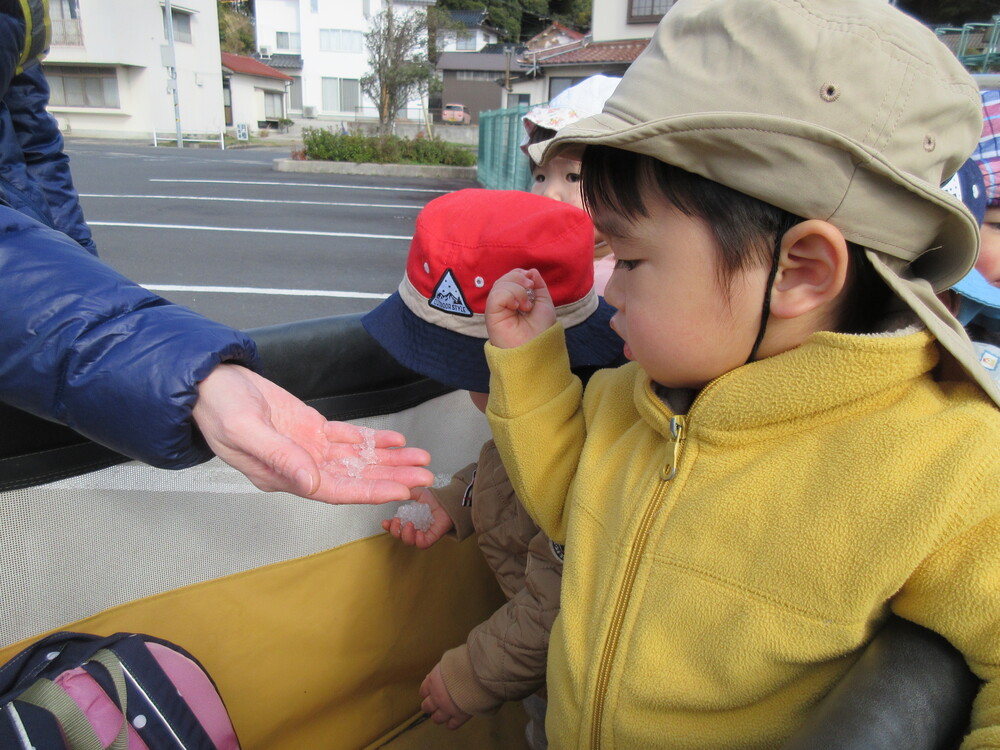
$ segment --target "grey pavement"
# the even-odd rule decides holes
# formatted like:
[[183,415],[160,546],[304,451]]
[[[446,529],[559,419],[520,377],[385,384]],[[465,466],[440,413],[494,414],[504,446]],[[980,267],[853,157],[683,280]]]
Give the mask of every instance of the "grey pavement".
[[[288,146],[294,148],[302,148],[302,131],[309,128],[320,129],[327,128],[338,132],[345,127],[350,131],[357,127],[361,127],[367,132],[374,132],[375,122],[355,122],[331,118],[308,118],[296,117],[285,132],[274,130],[268,131],[265,137],[255,137],[250,144],[254,146],[263,145]],[[452,143],[473,146],[478,145],[479,132],[477,126],[464,126],[436,123],[431,125],[433,136]],[[418,133],[427,133],[427,127],[423,123],[401,122],[396,125],[395,133],[401,137],[414,138]]]
[[477,185],[471,180],[372,175],[294,174],[273,171],[273,160],[289,155],[288,146],[271,144],[243,149],[153,147],[146,144],[67,138],[67,151],[85,214],[103,259],[122,273],[173,301],[228,324],[246,328],[369,310],[395,290],[402,276],[415,218],[424,204],[443,193]]

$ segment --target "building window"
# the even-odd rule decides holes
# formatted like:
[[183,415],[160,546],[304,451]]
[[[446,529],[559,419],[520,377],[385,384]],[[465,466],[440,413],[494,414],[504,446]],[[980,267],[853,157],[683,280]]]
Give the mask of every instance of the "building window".
[[585,79],[581,77],[551,77],[549,80],[549,101],[559,94],[574,85]]
[[458,32],[456,39],[456,48],[460,51],[476,51],[476,34],[473,32],[466,31],[464,32]]
[[283,94],[275,92],[268,92],[264,91],[264,98],[265,120],[279,120],[284,117]]
[[357,53],[362,51],[363,35],[361,31],[338,29],[320,29],[320,50],[326,52],[348,52]]
[[318,13],[319,9],[319,0],[311,0],[310,5],[310,9],[312,13]]
[[457,70],[455,73],[456,80],[469,81],[493,81],[502,76],[503,72],[499,71],[461,70]]
[[83,44],[78,5],[77,0],[50,0],[49,9],[52,31],[51,44],[79,46]]
[[301,111],[303,107],[303,100],[302,79],[298,76],[292,76],[292,80],[289,87],[289,110]]
[[360,104],[360,85],[358,79],[322,78],[322,109],[327,112],[338,112],[355,113]]
[[275,48],[278,50],[293,53],[297,53],[301,51],[300,34],[297,32],[286,32],[278,31],[276,34],[276,41]]
[[653,23],[658,22],[667,11],[674,4],[675,0],[629,0],[628,23]]
[[[192,43],[192,33],[191,14],[172,8],[171,13],[173,24],[173,36],[175,42]],[[166,10],[164,7],[163,12],[163,21],[164,37],[168,38],[166,22]]]
[[51,106],[59,106],[119,109],[120,105],[116,70],[112,68],[60,65],[45,65],[44,69],[51,90],[50,99]]
[[366,19],[370,18],[371,14],[371,0],[362,0],[362,10],[364,18]]
[[50,0],[49,6],[50,16],[52,20],[79,19],[79,12],[77,0]]

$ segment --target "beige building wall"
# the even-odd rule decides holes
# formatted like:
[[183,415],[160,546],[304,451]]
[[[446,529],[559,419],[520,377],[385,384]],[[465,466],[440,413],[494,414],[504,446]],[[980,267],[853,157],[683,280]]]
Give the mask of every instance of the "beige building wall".
[[644,23],[640,24],[628,23],[629,5],[630,0],[593,0],[592,13],[592,33],[593,41],[597,42],[624,39],[650,38],[656,27],[656,23]]
[[[177,129],[171,82],[162,50],[167,44],[163,19],[163,3],[157,0],[49,0],[53,19],[53,42],[44,64],[53,91],[50,108],[64,132],[152,139],[153,131],[172,138]],[[180,124],[184,133],[219,134],[224,122],[218,20],[215,0],[185,0],[171,3],[175,20],[175,55]]]

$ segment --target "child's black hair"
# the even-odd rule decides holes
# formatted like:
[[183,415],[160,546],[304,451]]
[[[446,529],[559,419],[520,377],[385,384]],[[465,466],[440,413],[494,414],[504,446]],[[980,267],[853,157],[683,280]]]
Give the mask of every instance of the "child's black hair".
[[[527,146],[531,145],[549,140],[555,136],[557,131],[552,129],[539,126],[535,126],[528,136]],[[539,166],[529,155],[530,167],[532,171]]]
[[[649,196],[660,194],[685,215],[703,219],[714,235],[719,253],[719,282],[727,290],[731,279],[740,272],[771,264],[775,246],[786,232],[803,218],[723,185],[646,155],[606,146],[588,146],[582,156],[581,177],[584,206],[599,223],[617,215],[624,219],[624,225],[602,228],[627,236],[629,224],[649,215],[646,202]],[[846,333],[870,333],[884,317],[892,294],[868,261],[861,246],[848,242],[850,260],[845,295],[840,305],[838,331]]]

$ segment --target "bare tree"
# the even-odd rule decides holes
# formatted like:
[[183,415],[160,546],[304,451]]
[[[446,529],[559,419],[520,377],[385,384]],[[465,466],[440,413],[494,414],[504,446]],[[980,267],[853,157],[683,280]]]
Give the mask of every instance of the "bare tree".
[[370,30],[364,37],[369,55],[370,72],[360,79],[361,89],[378,107],[380,135],[391,133],[398,113],[410,99],[427,91],[434,77],[434,70],[427,58],[427,19],[424,11],[396,14],[391,0],[386,8],[374,18]]

